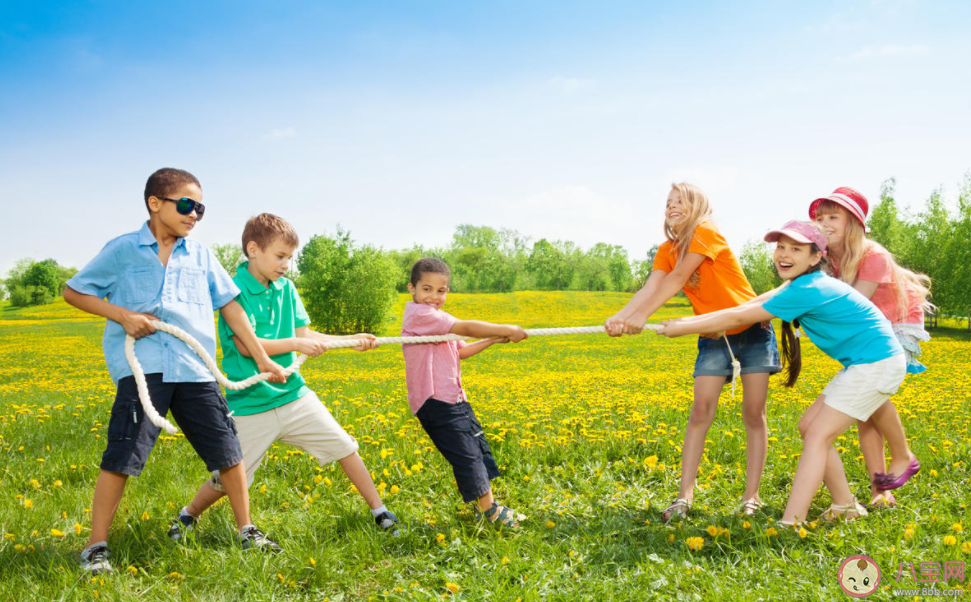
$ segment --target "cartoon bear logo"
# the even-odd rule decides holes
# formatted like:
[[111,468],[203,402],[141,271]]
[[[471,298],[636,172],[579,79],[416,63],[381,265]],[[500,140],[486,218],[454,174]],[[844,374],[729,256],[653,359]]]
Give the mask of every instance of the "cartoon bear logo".
[[879,567],[873,559],[864,555],[855,555],[848,558],[839,566],[838,579],[840,586],[846,594],[852,597],[860,598],[868,596],[878,589],[881,578],[881,572]]

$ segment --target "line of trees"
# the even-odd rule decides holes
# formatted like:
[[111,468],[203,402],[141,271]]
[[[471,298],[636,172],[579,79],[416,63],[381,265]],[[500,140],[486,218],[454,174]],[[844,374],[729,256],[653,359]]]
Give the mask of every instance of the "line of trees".
[[[533,242],[513,229],[459,224],[448,247],[428,248],[416,245],[409,249],[386,251],[369,245],[355,246],[349,233],[338,228],[336,236],[316,235],[298,252],[297,271],[290,274],[305,295],[308,312],[317,325],[332,332],[375,331],[385,323],[395,300],[393,291],[406,292],[412,264],[424,255],[442,258],[452,269],[451,290],[458,292],[507,292],[524,290],[633,291],[640,288],[651,272],[656,245],[640,260],[631,260],[623,246],[599,243],[586,250],[571,241],[541,239]],[[901,265],[932,278],[932,301],[946,314],[967,315],[971,308],[971,171],[960,186],[956,205],[949,207],[940,189],[934,191],[919,211],[900,207],[895,197],[895,179],[889,179],[882,184],[879,203],[870,211],[870,236],[891,251]],[[12,305],[23,306],[50,302],[61,293],[76,269],[60,266],[52,259],[38,261],[22,258],[0,283],[0,298],[9,297]],[[749,241],[739,253],[740,264],[758,294],[781,284],[772,262],[771,248],[761,241]],[[232,275],[243,256],[238,244],[213,245],[214,254]]]
[[631,291],[640,287],[649,275],[657,247],[651,249],[644,260],[631,260],[623,246],[598,243],[585,251],[574,242],[542,239],[530,244],[529,239],[512,229],[461,224],[456,227],[451,244],[443,248],[428,248],[417,245],[409,249],[389,252],[399,268],[396,288],[401,292],[406,291],[411,267],[420,257],[435,256],[448,263],[452,271],[451,290],[458,292],[482,292],[501,293],[522,290]]
[[4,280],[0,284],[0,298],[9,298],[11,305],[15,307],[23,307],[50,303],[58,296],[62,295],[68,281],[78,270],[74,268],[61,266],[53,259],[38,261],[28,258],[17,261]]
[[913,213],[909,207],[900,208],[895,198],[895,178],[885,181],[881,189],[881,202],[872,210],[869,225],[871,229],[870,236],[891,251],[900,265],[931,277],[932,300],[941,313],[966,316],[971,312],[971,171],[965,176],[954,208],[949,208],[940,189],[934,191],[921,209]]

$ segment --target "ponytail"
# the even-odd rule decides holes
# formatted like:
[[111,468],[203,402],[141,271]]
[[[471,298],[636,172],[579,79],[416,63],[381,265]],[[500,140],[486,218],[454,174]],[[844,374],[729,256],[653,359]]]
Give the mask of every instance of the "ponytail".
[[801,349],[800,338],[797,332],[793,329],[799,329],[799,322],[796,318],[792,323],[785,321],[782,322],[782,346],[781,353],[783,362],[786,367],[786,381],[783,386],[791,388],[796,382],[801,371]]
[[[787,379],[784,385],[789,388],[793,387],[797,380],[801,371],[801,347],[800,338],[797,330],[800,326],[798,318],[790,322],[782,321],[782,347],[781,352],[782,360],[786,368]],[[829,262],[826,256],[822,255],[820,260],[815,266],[811,266],[803,274],[792,280],[794,281],[803,276],[820,271],[829,274],[830,270]],[[822,253],[816,244],[812,244],[811,253]]]

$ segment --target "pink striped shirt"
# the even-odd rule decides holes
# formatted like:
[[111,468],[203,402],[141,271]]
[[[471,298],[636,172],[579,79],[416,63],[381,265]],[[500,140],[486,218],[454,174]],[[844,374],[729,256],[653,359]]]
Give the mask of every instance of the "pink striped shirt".
[[[461,379],[460,360],[458,350],[467,343],[463,341],[450,341],[434,344],[407,344],[402,346],[406,369],[406,380],[410,410],[415,414],[429,398],[453,404],[466,400],[466,395],[462,387]],[[457,319],[444,311],[422,304],[408,302],[404,311],[401,336],[432,336],[448,334]]]

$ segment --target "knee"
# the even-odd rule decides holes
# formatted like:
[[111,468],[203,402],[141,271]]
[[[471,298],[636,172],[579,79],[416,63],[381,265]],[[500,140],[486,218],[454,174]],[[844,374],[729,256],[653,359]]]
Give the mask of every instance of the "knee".
[[799,433],[801,438],[805,441],[810,430],[811,420],[804,417],[800,419],[798,426]]
[[754,407],[750,406],[743,406],[742,411],[742,417],[746,428],[756,428],[764,426],[766,423],[766,410],[765,405],[764,405]]
[[706,401],[696,401],[693,406],[688,421],[690,426],[700,426],[709,427],[713,422],[716,414],[717,406],[717,401],[710,403]]

